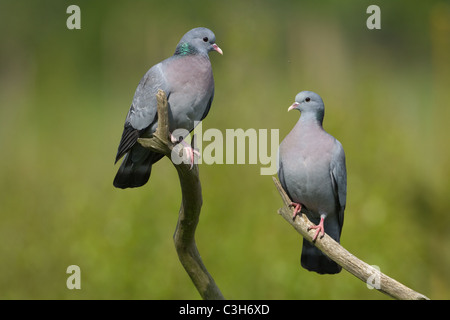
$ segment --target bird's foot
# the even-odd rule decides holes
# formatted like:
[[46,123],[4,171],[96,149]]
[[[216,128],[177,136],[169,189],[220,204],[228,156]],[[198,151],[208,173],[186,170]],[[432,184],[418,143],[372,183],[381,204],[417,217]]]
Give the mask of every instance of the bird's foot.
[[316,229],[316,232],[312,240],[314,242],[321,233],[321,238],[323,237],[325,233],[324,230],[324,219],[322,216],[320,222],[317,226],[312,226],[307,229],[308,231],[312,229]]
[[194,164],[195,157],[193,156],[197,155],[197,157],[200,157],[200,152],[196,149],[194,148],[181,137],[178,139],[171,134],[170,133],[170,138],[173,144],[174,143],[181,143],[183,147],[183,153],[186,152],[186,154],[187,160],[190,165],[190,169],[192,169]]
[[182,152],[186,152],[188,161],[189,161],[190,167],[190,169],[192,169],[194,164],[194,156],[197,155],[197,157],[200,157],[200,154],[198,150],[194,148],[189,144],[183,140],[182,142],[184,146],[183,149],[184,151]]
[[292,216],[293,221],[294,220],[296,216],[300,213],[302,206],[300,203],[291,202],[289,206],[292,207],[294,207],[294,212]]

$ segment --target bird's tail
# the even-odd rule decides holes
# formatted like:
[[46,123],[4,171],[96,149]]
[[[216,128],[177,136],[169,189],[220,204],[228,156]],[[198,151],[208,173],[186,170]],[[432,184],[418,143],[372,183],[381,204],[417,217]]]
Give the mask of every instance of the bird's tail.
[[301,257],[301,263],[302,267],[310,271],[314,271],[320,274],[335,274],[340,272],[342,268],[335,262],[330,259],[306,239],[303,239],[303,245]]
[[143,186],[149,179],[151,172],[152,165],[162,158],[163,155],[151,151],[137,144],[126,154],[126,155],[114,179],[113,185],[117,188],[133,188]]

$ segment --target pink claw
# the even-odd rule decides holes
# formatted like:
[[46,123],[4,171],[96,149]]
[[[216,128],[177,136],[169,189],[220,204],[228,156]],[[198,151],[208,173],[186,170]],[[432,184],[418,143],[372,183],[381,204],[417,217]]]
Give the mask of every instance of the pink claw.
[[198,158],[200,155],[199,151],[195,149],[194,149],[188,144],[183,140],[182,143],[186,144],[183,148],[184,151],[186,151],[187,157],[190,163],[190,169],[194,168],[193,167],[194,161],[194,155],[197,155]]
[[294,212],[292,216],[293,221],[294,220],[296,216],[300,213],[302,206],[300,203],[291,202],[290,205],[294,207]]
[[308,227],[308,231],[312,229],[316,229],[317,230],[312,240],[313,241],[315,241],[320,233],[321,233],[321,237],[323,237],[325,233],[324,230],[324,217],[321,217],[321,219],[319,225],[315,226]]
[[198,150],[192,148],[190,144],[189,144],[183,139],[181,139],[181,141],[173,136],[174,135],[170,134],[170,138],[172,142],[172,143],[176,144],[177,143],[181,143],[183,146],[183,152],[186,152],[187,158],[190,164],[190,169],[192,169],[194,164],[194,155],[197,155],[197,157],[200,157],[200,154]]

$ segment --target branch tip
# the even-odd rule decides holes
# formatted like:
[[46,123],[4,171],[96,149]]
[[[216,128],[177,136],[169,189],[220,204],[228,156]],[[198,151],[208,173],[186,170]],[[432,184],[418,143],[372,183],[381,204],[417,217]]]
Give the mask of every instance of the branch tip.
[[[374,275],[369,270],[373,269],[372,267],[349,252],[325,233],[323,237],[315,241],[314,245],[332,260],[341,266],[346,270],[364,282],[369,283],[370,279]],[[377,290],[396,299],[403,300],[429,300],[429,298],[409,288],[379,271],[378,273],[380,286]],[[293,210],[289,205],[291,201],[282,187],[278,179],[272,177],[275,185],[285,205],[277,211],[289,223],[308,241],[312,242],[312,237],[307,230],[312,224],[305,214],[301,214],[301,219],[292,219]]]

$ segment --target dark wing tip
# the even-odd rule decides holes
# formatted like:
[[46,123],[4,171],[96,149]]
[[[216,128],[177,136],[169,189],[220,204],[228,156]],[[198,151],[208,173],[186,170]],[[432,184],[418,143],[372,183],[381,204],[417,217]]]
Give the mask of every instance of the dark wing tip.
[[137,141],[137,140],[140,136],[140,130],[138,130],[134,128],[130,125],[129,124],[125,124],[125,125],[121,139],[116,156],[115,163],[117,163],[134,145]]

